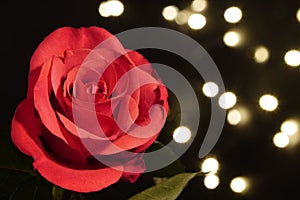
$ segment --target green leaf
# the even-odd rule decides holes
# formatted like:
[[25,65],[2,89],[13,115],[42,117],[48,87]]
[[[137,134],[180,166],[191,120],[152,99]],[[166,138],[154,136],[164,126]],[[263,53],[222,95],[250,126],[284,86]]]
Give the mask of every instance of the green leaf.
[[194,178],[198,173],[181,173],[162,182],[157,185],[154,186],[145,190],[130,198],[129,200],[146,200],[144,199],[151,200],[174,200],[178,197],[190,180]]
[[[168,147],[157,141],[155,141],[146,151],[146,152],[150,152],[155,151],[159,149],[164,148],[163,153],[163,155],[159,158],[162,159],[162,160],[166,158],[167,159],[173,158],[174,162],[167,166],[161,169],[151,173],[152,176],[161,177],[170,177],[175,175],[179,173],[181,173],[185,171],[185,167],[184,166],[178,159],[174,152]],[[148,166],[147,160],[146,162],[146,166]]]
[[52,194],[53,200],[62,200],[64,195],[64,189],[60,188],[59,186],[53,185],[52,190]]

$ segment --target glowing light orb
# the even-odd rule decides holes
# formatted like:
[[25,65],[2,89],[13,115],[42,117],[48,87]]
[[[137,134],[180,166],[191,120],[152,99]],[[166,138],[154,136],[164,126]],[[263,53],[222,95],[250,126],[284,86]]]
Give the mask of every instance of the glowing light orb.
[[219,165],[218,161],[214,158],[207,158],[207,160],[206,158],[202,164],[201,168],[202,172],[207,173],[215,174],[218,170],[219,169]]
[[271,95],[267,94],[265,95],[264,95],[260,98],[259,103],[260,107],[265,110],[268,111],[272,111],[276,110],[278,106],[278,102],[277,98]]
[[191,136],[191,131],[187,127],[181,126],[177,128],[176,128],[173,133],[173,140],[174,138],[175,142],[180,143],[185,143],[189,141],[190,140],[192,135]]
[[231,108],[236,104],[237,100],[236,95],[234,93],[230,92],[226,92],[224,93],[220,96],[220,97],[218,102],[220,107],[224,109],[229,109]]
[[258,63],[262,63],[266,62],[269,58],[269,52],[267,48],[262,46],[261,46],[257,48],[256,49],[254,55],[254,60]]
[[232,179],[230,183],[230,186],[232,190],[233,191],[237,193],[241,193],[245,191],[247,189],[248,185],[247,180],[245,178],[241,177],[237,177],[233,179]]
[[287,147],[290,141],[289,138],[289,136],[285,133],[280,132],[280,133],[275,134],[273,138],[273,142],[275,146],[279,148],[283,148]]
[[234,47],[238,45],[240,42],[240,34],[234,31],[228,31],[230,32],[226,32],[223,37],[223,40],[225,44],[226,45],[230,47]]
[[296,67],[300,65],[300,52],[297,50],[291,50],[289,51],[285,54],[284,59],[287,65],[291,66],[292,67]]
[[195,13],[197,14],[192,14],[188,19],[188,25],[189,25],[191,29],[198,30],[202,29],[206,24],[206,18],[201,14]]
[[211,174],[207,175],[204,179],[204,184],[206,188],[210,189],[214,189],[218,186],[220,181],[218,176],[217,176],[213,174]]
[[176,6],[172,5],[165,7],[162,12],[163,17],[167,20],[170,21],[174,20],[175,19],[177,15],[179,10]]
[[231,23],[235,23],[239,22],[242,18],[242,12],[240,8],[236,7],[231,7],[227,9],[226,9],[224,13],[224,17],[227,22]]
[[205,96],[210,97],[215,97],[219,92],[219,88],[217,84],[213,82],[207,82],[203,85],[202,90]]

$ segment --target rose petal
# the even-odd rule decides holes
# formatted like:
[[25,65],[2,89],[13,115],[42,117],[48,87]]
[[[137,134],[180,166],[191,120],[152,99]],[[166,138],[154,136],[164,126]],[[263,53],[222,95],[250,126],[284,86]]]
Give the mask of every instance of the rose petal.
[[38,136],[41,130],[37,119],[34,113],[34,106],[32,100],[26,99],[18,106],[12,122],[12,139],[16,146],[24,153],[34,158],[34,167],[39,171],[41,175],[49,181],[63,188],[80,192],[91,192],[100,190],[118,181],[122,177],[122,172],[111,168],[89,169],[90,170],[76,169],[72,169],[52,160],[39,141]]
[[103,28],[95,27],[89,27],[87,28],[83,27],[79,29],[68,27],[64,27],[56,30],[49,35],[43,40],[34,53],[32,57],[30,62],[30,66],[28,90],[27,96],[32,98],[33,94],[33,88],[37,80],[40,70],[41,66],[51,57],[55,55],[58,56],[62,56],[65,50],[86,48],[90,49],[94,48],[106,39],[111,38],[108,42],[102,45],[104,47],[110,49],[123,49],[123,48],[119,41],[113,36]]

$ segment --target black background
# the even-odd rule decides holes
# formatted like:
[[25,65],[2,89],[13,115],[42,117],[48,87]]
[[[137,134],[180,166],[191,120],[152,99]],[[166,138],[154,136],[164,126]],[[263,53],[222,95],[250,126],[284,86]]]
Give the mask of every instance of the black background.
[[[1,63],[0,83],[1,89],[0,124],[1,134],[9,134],[11,120],[15,109],[19,102],[26,97],[27,79],[30,58],[39,43],[50,33],[56,29],[65,26],[79,27],[93,25],[103,27],[114,34],[133,28],[148,26],[155,26],[168,28],[180,31],[197,40],[208,52],[214,60],[220,71],[224,81],[226,89],[236,93],[238,98],[238,105],[244,106],[251,111],[251,119],[249,123],[243,126],[232,127],[226,123],[221,137],[212,152],[218,159],[221,166],[219,174],[221,184],[214,190],[209,190],[204,187],[202,178],[195,178],[179,198],[184,199],[289,199],[294,195],[299,196],[299,184],[300,152],[299,146],[286,149],[279,149],[274,146],[272,140],[274,134],[279,131],[280,124],[287,118],[300,116],[300,93],[299,89],[300,81],[300,73],[298,68],[290,68],[285,65],[283,57],[286,51],[300,46],[300,25],[295,16],[300,4],[297,0],[247,0],[241,1],[225,0],[208,0],[208,7],[203,14],[207,17],[207,24],[202,30],[196,31],[189,29],[187,25],[181,26],[163,19],[161,12],[166,5],[174,4],[183,9],[189,6],[190,1],[151,0],[147,1],[123,1],[125,8],[123,15],[115,18],[102,18],[98,12],[99,0],[77,0],[9,1],[5,0],[0,3],[1,40],[0,47]],[[186,78],[190,80],[199,95],[201,115],[201,123],[199,134],[204,134],[209,118],[209,102],[201,93],[202,81],[200,76],[194,75],[193,71],[188,64],[165,52],[151,51],[140,51],[152,62],[164,63],[182,71]],[[112,200],[125,198],[152,184],[145,175],[136,183],[131,185],[120,183],[110,189],[102,191],[103,197],[111,195]],[[244,44],[237,48],[229,48],[224,45],[222,39],[224,33],[231,28],[239,28],[244,31],[245,39]],[[271,113],[263,111],[259,108],[258,101],[260,96],[265,93],[271,93],[278,97],[280,105],[277,111]],[[242,175],[251,179],[251,186],[248,192],[244,194],[236,194],[231,191],[229,185],[231,178]],[[200,161],[197,156],[200,138],[181,159],[190,171],[197,170]],[[225,22],[223,16],[224,10],[231,5],[239,6],[243,11],[243,18],[240,23],[233,25]],[[252,58],[254,49],[259,45],[264,45],[269,48],[271,55],[270,60],[264,64],[256,64]],[[163,132],[171,131],[176,124],[170,118]]]

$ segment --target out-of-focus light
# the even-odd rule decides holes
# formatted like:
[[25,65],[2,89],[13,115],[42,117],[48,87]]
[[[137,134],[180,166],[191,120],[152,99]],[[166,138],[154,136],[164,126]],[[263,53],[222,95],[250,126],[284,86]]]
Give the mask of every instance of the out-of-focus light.
[[124,11],[124,7],[123,3],[117,0],[111,0],[102,2],[101,3],[98,10],[101,16],[104,17],[115,16],[113,17],[120,16]]
[[177,15],[175,19],[175,22],[179,25],[183,25],[187,23],[188,21],[188,17],[189,19],[190,13],[188,11],[184,10],[180,11]]
[[206,24],[206,19],[202,14],[194,13],[196,14],[192,14],[188,19],[188,24],[192,30],[193,29],[198,30],[203,28]]
[[226,9],[224,13],[224,17],[227,22],[232,23],[236,23],[240,21],[242,17],[242,12],[240,8],[236,7],[231,7],[227,9]]
[[297,19],[300,23],[300,9],[298,9],[296,16]]
[[300,52],[297,50],[291,50],[289,51],[285,54],[284,59],[287,65],[291,66],[292,67],[296,67],[300,65]]
[[230,47],[233,47],[238,45],[240,41],[240,34],[234,31],[228,31],[230,32],[226,32],[223,37],[223,40],[226,45]]
[[296,120],[290,119],[291,120],[287,120],[282,123],[280,128],[283,133],[285,133],[290,136],[293,135],[298,132],[299,126],[298,122]]
[[226,92],[224,93],[220,96],[220,97],[218,102],[220,107],[224,109],[229,109],[231,108],[236,104],[237,100],[236,95],[234,93],[230,92]]
[[257,48],[256,49],[254,54],[254,58],[257,63],[262,63],[266,62],[269,58],[269,52],[267,48],[262,46],[261,46]]
[[207,173],[215,174],[218,171],[219,165],[218,161],[214,158],[207,158],[207,160],[206,158],[202,164],[201,168],[202,172]]
[[217,84],[213,82],[207,82],[203,85],[202,90],[205,96],[210,97],[215,97],[219,92],[219,88]]
[[196,0],[192,1],[191,5],[191,9],[195,12],[200,12],[204,10],[207,6],[207,1],[205,0]]
[[179,10],[176,6],[172,5],[165,7],[162,12],[163,17],[167,20],[171,21],[175,19],[177,15]]
[[176,128],[173,133],[173,140],[174,138],[175,142],[180,143],[185,143],[189,141],[190,140],[192,135],[191,136],[191,131],[187,127],[181,126],[177,128]]
[[230,183],[230,186],[232,190],[233,191],[237,193],[241,193],[245,191],[246,190],[248,186],[247,179],[246,179],[242,177],[237,177],[233,179],[232,179]]
[[273,138],[273,142],[276,147],[281,148],[285,148],[289,143],[290,142],[289,137],[286,133],[278,132],[280,133],[275,134]]
[[278,106],[278,102],[277,98],[271,95],[267,94],[265,95],[264,95],[260,98],[259,103],[260,107],[265,110],[268,111],[274,111]]
[[240,111],[236,109],[233,109],[229,111],[227,115],[227,120],[230,125],[237,125],[241,122],[242,118],[242,115]]
[[210,189],[214,189],[218,186],[220,181],[219,182],[219,177],[213,174],[211,174],[207,175],[204,179],[204,184],[206,188]]

